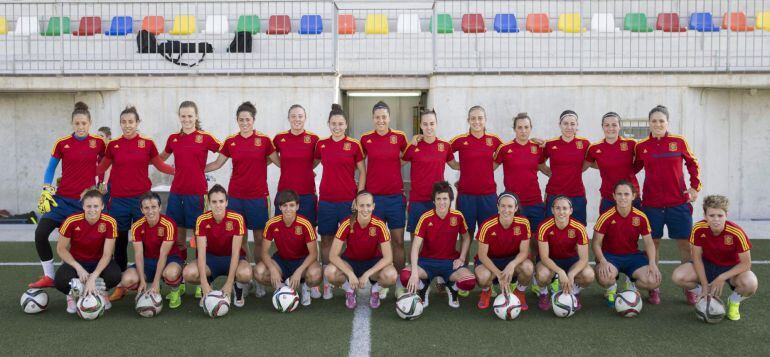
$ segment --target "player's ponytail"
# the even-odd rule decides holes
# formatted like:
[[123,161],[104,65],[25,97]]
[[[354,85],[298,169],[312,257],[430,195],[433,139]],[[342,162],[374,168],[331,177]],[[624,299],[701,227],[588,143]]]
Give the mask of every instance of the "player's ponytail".
[[71,117],[73,120],[76,115],[85,115],[88,119],[90,123],[91,120],[91,115],[89,109],[89,108],[86,104],[81,101],[79,101],[75,103],[73,113],[72,111]]
[[331,109],[327,122],[334,116],[337,115],[342,116],[347,124],[349,124],[348,121],[347,115],[342,108],[341,105],[335,103],[331,105]]
[[358,217],[357,204],[359,197],[366,195],[372,196],[373,199],[373,194],[366,190],[360,190],[356,195],[355,199],[353,200],[351,210],[351,214],[349,218],[349,224],[351,232],[354,230],[355,224],[356,221]]
[[519,120],[526,120],[528,121],[530,125],[530,130],[532,127],[532,122],[531,118],[528,114],[527,112],[519,112],[513,119],[513,128],[515,129]]
[[134,106],[129,105],[121,112],[119,117],[122,117],[123,115],[130,114],[134,115],[135,119],[137,123],[141,121],[138,112]]

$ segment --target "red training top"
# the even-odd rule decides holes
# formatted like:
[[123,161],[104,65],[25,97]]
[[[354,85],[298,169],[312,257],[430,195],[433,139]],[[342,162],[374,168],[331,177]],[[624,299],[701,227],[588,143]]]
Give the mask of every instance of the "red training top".
[[69,251],[73,258],[80,263],[96,263],[102,258],[104,251],[104,244],[106,239],[115,239],[117,236],[117,224],[114,218],[106,214],[102,213],[97,222],[92,225],[86,220],[84,213],[78,213],[70,216],[63,222],[59,230],[62,237],[70,238],[70,247]]
[[494,168],[493,161],[494,153],[502,143],[501,139],[493,134],[485,133],[482,137],[478,138],[469,133],[465,133],[455,137],[450,141],[453,152],[459,152],[460,174],[458,189],[459,193],[474,195],[488,195],[496,193],[496,185],[494,179]]
[[109,181],[111,182],[110,195],[113,197],[136,197],[151,190],[151,182],[149,178],[148,168],[150,161],[158,155],[157,147],[152,139],[137,134],[134,138],[128,139],[122,136],[109,142],[107,146],[106,158],[112,161],[112,169]]
[[357,191],[357,187],[355,179],[356,164],[363,160],[363,153],[360,142],[357,140],[346,136],[338,141],[334,141],[331,137],[318,141],[315,152],[315,159],[320,160],[323,167],[322,180],[321,178],[319,200],[330,202],[348,202],[354,199]]
[[543,203],[542,196],[538,180],[538,165],[544,162],[543,151],[538,145],[531,141],[523,145],[513,140],[514,141],[500,147],[496,152],[494,158],[496,163],[502,164],[504,176],[504,186],[506,191],[516,193],[521,201],[521,206],[529,206]]
[[276,135],[273,141],[276,150],[279,154],[281,163],[280,172],[280,177],[277,190],[279,192],[290,189],[295,191],[298,195],[313,194],[316,192],[314,179],[315,175],[313,171],[315,155],[314,151],[319,138],[316,134],[305,130],[301,134],[295,135],[289,131],[285,131]]
[[204,195],[207,191],[207,185],[204,171],[207,159],[208,151],[217,152],[222,145],[213,135],[201,130],[197,130],[189,134],[179,133],[171,134],[168,138],[166,143],[165,152],[169,154],[174,154],[175,173],[170,190],[172,193],[186,195]]
[[[132,224],[131,229],[131,241],[135,243],[142,243],[143,249],[143,257],[153,259],[159,259],[161,247],[163,242],[174,242],[176,238],[177,227],[175,222],[169,217],[161,214],[159,220],[154,226],[150,226],[145,217],[141,218]],[[172,247],[167,256],[180,256],[179,252],[179,248],[176,244],[172,244]]]
[[367,169],[366,190],[376,195],[395,195],[403,193],[403,179],[401,173],[401,155],[407,147],[407,138],[403,132],[389,129],[385,135],[380,135],[375,131],[371,131],[363,134],[360,141],[363,151],[367,158]]
[[632,254],[638,252],[638,240],[640,236],[652,234],[649,221],[647,217],[642,211],[635,208],[625,217],[621,216],[616,207],[612,207],[603,213],[597,221],[594,227],[594,231],[604,234],[602,242],[602,251],[608,253],[615,255],[623,255]]
[[248,137],[244,137],[240,134],[231,135],[225,140],[220,149],[220,153],[232,159],[233,168],[228,188],[228,194],[233,197],[241,199],[247,199],[264,198],[268,196],[267,173],[268,156],[276,151],[270,138],[255,130]]
[[390,237],[389,232],[384,221],[372,215],[370,222],[363,228],[354,217],[354,226],[350,225],[350,217],[343,220],[338,229],[335,238],[346,243],[346,247],[343,256],[347,259],[355,261],[364,261],[382,257],[380,246],[381,243],[385,243],[390,241]]
[[480,229],[477,234],[476,237],[480,244],[487,244],[488,248],[487,257],[492,258],[514,257],[519,254],[521,241],[527,241],[531,238],[531,233],[529,221],[525,218],[521,217],[514,217],[514,220],[508,228],[504,228],[499,220],[499,214],[491,217],[482,224]]
[[683,173],[683,162],[686,166],[690,177],[690,187],[699,191],[701,187],[699,176],[699,165],[686,140],[681,136],[666,133],[663,137],[655,139],[652,135],[636,144],[635,165],[637,169],[645,168],[645,176],[642,198],[644,206],[660,208],[672,207],[687,203],[689,199]]
[[715,265],[726,267],[732,266],[740,263],[739,254],[750,250],[752,246],[747,235],[740,226],[731,221],[726,221],[724,230],[719,234],[715,235],[705,220],[701,220],[694,225],[690,237],[690,244],[701,247],[703,251],[702,255],[703,259]]
[[639,193],[639,185],[635,174],[634,161],[634,155],[636,144],[636,140],[619,137],[615,143],[611,144],[607,143],[606,139],[592,144],[589,149],[585,159],[590,163],[596,162],[602,179],[600,190],[601,197],[610,201],[614,201],[613,193],[614,185],[621,180],[627,180],[632,183]]
[[404,153],[403,160],[411,162],[410,174],[411,184],[411,188],[409,202],[420,202],[431,201],[432,191],[432,187],[435,182],[444,181],[444,174],[446,163],[454,159],[449,143],[437,138],[432,143],[428,143],[423,140],[419,141],[416,145],[409,145]]
[[561,259],[570,258],[578,256],[577,245],[588,245],[588,239],[585,227],[578,221],[570,217],[570,221],[564,229],[560,229],[556,226],[554,217],[550,217],[541,223],[538,233],[538,240],[542,242],[547,242],[549,247],[549,257],[552,259]]
[[61,181],[57,188],[56,194],[68,198],[79,200],[82,193],[88,188],[93,187],[96,183],[96,168],[100,158],[105,152],[106,145],[103,139],[90,134],[87,138],[80,140],[76,139],[72,133],[71,135],[58,139],[54,145],[51,154],[55,158],[61,160],[62,164],[62,168]]
[[582,179],[583,166],[590,143],[587,139],[575,136],[572,141],[566,143],[561,136],[547,141],[543,152],[544,156],[544,161],[548,159],[552,174],[546,186],[546,193],[551,196],[560,195],[564,195],[568,197],[585,197],[585,188]]
[[422,247],[418,257],[434,259],[453,260],[459,258],[460,253],[457,249],[457,239],[459,234],[464,234],[468,232],[467,224],[461,212],[456,210],[450,210],[444,218],[440,218],[434,208],[424,213],[421,217],[416,226],[415,235],[423,239]]
[[297,215],[295,220],[288,226],[284,223],[282,215],[277,215],[267,221],[263,234],[263,238],[268,241],[274,241],[276,245],[276,250],[279,257],[285,260],[293,260],[304,259],[310,254],[306,244],[317,241],[315,230],[310,222],[303,216]]
[[[243,217],[240,214],[226,209],[225,216],[220,222],[216,222],[214,217],[212,211],[207,211],[198,217],[195,228],[195,237],[206,237],[206,252],[215,256],[232,256],[232,247],[234,236],[243,236],[245,234],[245,226]],[[244,256],[247,254],[242,246],[238,255]]]

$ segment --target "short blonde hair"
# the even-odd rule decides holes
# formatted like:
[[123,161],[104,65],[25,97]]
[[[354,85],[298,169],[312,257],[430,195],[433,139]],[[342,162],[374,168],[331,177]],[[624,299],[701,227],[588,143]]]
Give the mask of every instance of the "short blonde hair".
[[704,199],[703,204],[703,210],[705,215],[708,208],[717,209],[721,209],[726,212],[728,212],[729,204],[730,204],[729,200],[726,196],[718,195],[709,195]]

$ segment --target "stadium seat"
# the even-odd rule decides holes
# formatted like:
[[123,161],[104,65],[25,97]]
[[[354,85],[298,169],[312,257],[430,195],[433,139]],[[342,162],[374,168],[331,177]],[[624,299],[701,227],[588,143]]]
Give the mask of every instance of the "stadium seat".
[[760,12],[755,14],[756,18],[755,27],[758,29],[766,30],[770,30],[770,11],[766,11],[768,12]]
[[482,14],[475,13],[473,14],[463,14],[461,21],[461,28],[464,33],[482,33],[486,32],[485,23]]
[[113,16],[111,22],[110,29],[103,34],[110,36],[122,36],[133,33],[133,20],[132,16]]
[[717,32],[720,30],[719,27],[714,24],[712,14],[708,12],[699,12],[691,14],[688,28],[691,30],[695,30],[699,32]]
[[101,18],[97,16],[85,16],[80,19],[79,27],[78,30],[73,32],[73,36],[92,36],[96,34],[101,34],[102,30],[101,25]]
[[259,16],[255,15],[240,15],[238,21],[236,31],[239,32],[249,32],[255,34],[260,32],[260,20]]
[[288,15],[270,15],[268,22],[268,27],[267,34],[272,35],[283,35],[291,33],[291,21]]
[[742,32],[749,32],[754,30],[754,27],[748,26],[745,12],[733,12],[731,13],[725,13],[723,17],[722,28],[724,29],[728,29],[728,24],[731,31]]
[[338,34],[356,34],[356,22],[354,16],[351,14],[340,14],[338,17]]
[[494,20],[493,26],[495,31],[499,33],[517,33],[520,31],[515,14],[511,13],[505,14],[496,14]]
[[165,32],[165,20],[163,16],[144,16],[142,23],[142,30],[147,31],[156,35]]
[[526,30],[533,33],[549,33],[553,31],[550,27],[548,15],[544,13],[533,13],[527,15],[526,26]]
[[39,31],[39,23],[37,17],[31,16],[26,16],[17,18],[15,28],[13,34],[16,35],[28,35],[37,34]]
[[619,29],[615,27],[615,20],[613,14],[609,13],[597,13],[592,15],[591,24],[591,31],[594,31],[602,33],[608,33],[618,31]]
[[3,35],[8,33],[7,25],[7,21],[5,17],[4,16],[0,16],[0,35]]
[[300,23],[299,34],[321,34],[323,31],[323,26],[322,17],[319,15],[301,15]]
[[559,31],[567,33],[579,33],[587,31],[582,26],[582,21],[580,13],[571,13],[567,14],[560,14],[558,20],[557,26]]
[[365,34],[385,34],[389,33],[388,20],[387,16],[382,14],[368,14],[366,19],[365,26]]
[[70,17],[51,17],[48,23],[47,28],[44,32],[40,32],[42,36],[60,36],[64,33],[68,34],[71,32],[70,27]]
[[624,22],[624,30],[635,32],[652,32],[655,30],[650,26],[648,26],[646,14],[642,13],[629,13],[625,15]]
[[229,22],[227,16],[221,15],[215,15],[206,17],[205,28],[204,33],[209,34],[224,34],[229,32]]
[[656,29],[665,32],[685,32],[688,30],[684,27],[680,27],[680,16],[676,13],[660,13],[657,18]]
[[192,34],[196,32],[196,20],[195,16],[189,15],[179,15],[175,16],[172,29],[169,33],[173,35],[188,35]]
[[418,14],[413,14],[399,14],[397,22],[397,33],[420,33],[421,31],[420,20]]
[[[437,26],[436,31],[437,33],[446,34],[453,33],[453,24],[452,19],[450,14],[443,13],[441,14],[437,14]],[[433,30],[433,18],[430,22],[429,31],[432,32]]]

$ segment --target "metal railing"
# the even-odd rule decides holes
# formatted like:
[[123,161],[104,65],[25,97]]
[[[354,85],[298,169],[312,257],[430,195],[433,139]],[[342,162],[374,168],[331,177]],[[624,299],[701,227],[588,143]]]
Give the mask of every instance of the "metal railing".
[[[298,0],[282,1],[62,1],[0,1],[0,75],[165,74],[338,73],[348,75],[423,75],[435,73],[530,73],[673,72],[770,72],[770,0],[588,0],[576,1],[520,0],[496,1],[464,0],[371,2],[367,1]],[[160,33],[157,41],[209,42],[215,50],[194,68],[175,65],[158,54],[137,53],[137,32],[149,24]],[[239,29],[254,32],[252,53],[229,53],[227,49]],[[185,54],[182,58],[195,59],[198,54]]]

